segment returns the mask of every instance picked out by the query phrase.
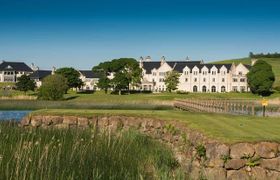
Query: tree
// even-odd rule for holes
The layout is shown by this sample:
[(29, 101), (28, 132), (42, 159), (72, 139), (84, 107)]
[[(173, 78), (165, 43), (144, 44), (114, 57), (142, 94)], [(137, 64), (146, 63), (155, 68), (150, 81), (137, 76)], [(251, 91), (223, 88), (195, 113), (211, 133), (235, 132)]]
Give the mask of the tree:
[(96, 72), (101, 72), (106, 78), (109, 73), (114, 73), (114, 78), (111, 80), (107, 79), (104, 77), (99, 79), (100, 83), (98, 83), (99, 88), (103, 88), (104, 89), (110, 87), (111, 84), (114, 89), (114, 90), (119, 91), (120, 95), (122, 90), (129, 90), (131, 86), (132, 87), (135, 87), (139, 85), (141, 81), (142, 74), (142, 70), (139, 66), (139, 64), (135, 59), (131, 58), (122, 58), (118, 59), (114, 59), (111, 61), (109, 61), (101, 63), (97, 66), (93, 67), (93, 71)]
[(258, 60), (255, 64), (256, 65), (252, 66), (248, 74), (247, 75), (248, 80), (248, 84), (252, 93), (262, 95), (269, 95), (271, 91), (272, 86), (275, 80), (275, 76), (272, 70), (272, 69), (271, 65), (266, 62), (262, 60)]
[(122, 90), (126, 90), (129, 89), (129, 81), (124, 72), (119, 72), (117, 73), (116, 73), (114, 78), (112, 80), (112, 84), (114, 88), (115, 91), (118, 91), (118, 94), (121, 95)]
[(97, 86), (98, 87), (106, 92), (104, 93), (107, 94), (108, 90), (110, 87), (110, 79), (106, 77), (108, 76), (103, 75), (102, 74), (98, 81)]
[(63, 76), (59, 74), (53, 74), (55, 75), (50, 75), (43, 79), (42, 86), (39, 88), (39, 92), (38, 96), (40, 99), (49, 100), (58, 100), (63, 99), (63, 96), (68, 88), (67, 83), (67, 79)]
[(100, 63), (98, 66), (94, 66), (92, 69), (92, 70), (94, 73), (98, 73), (100, 76), (99, 81), (98, 79), (97, 87), (105, 91), (105, 94), (107, 94), (108, 90), (110, 87), (110, 82), (111, 82), (109, 78), (106, 76), (109, 74), (110, 70), (110, 62), (102, 62), (104, 63)]
[(34, 90), (36, 86), (34, 81), (30, 79), (30, 77), (26, 75), (23, 75), (17, 79), (16, 88), (21, 91), (24, 91), (25, 93), (29, 90), (34, 91)]
[(167, 91), (172, 92), (170, 91), (176, 90), (179, 83), (179, 79), (180, 75), (177, 71), (170, 71), (169, 73), (168, 71), (165, 77), (165, 80), (164, 80), (166, 87)]
[(63, 76), (67, 79), (68, 87), (69, 88), (81, 88), (83, 85), (83, 83), (81, 79), (80, 78), (80, 73), (78, 71), (71, 67), (70, 68), (68, 67), (63, 67), (65, 68), (61, 68), (55, 71), (56, 74), (59, 74)]

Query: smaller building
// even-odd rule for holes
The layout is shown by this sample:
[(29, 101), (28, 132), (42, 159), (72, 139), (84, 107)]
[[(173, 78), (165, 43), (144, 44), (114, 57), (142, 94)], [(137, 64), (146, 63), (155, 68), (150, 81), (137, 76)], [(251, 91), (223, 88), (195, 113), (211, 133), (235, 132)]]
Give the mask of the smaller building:
[(36, 84), (36, 88), (37, 87), (39, 88), (42, 84), (42, 80), (47, 76), (53, 74), (53, 71), (49, 70), (38, 70), (34, 71), (31, 75), (30, 73), (30, 77), (29, 75), (30, 79), (34, 80)]
[(90, 70), (79, 70), (80, 74), (80, 79), (83, 81), (84, 85), (85, 86), (82, 86), (80, 90), (85, 91), (93, 91), (98, 90), (97, 86), (98, 80), (99, 82), (100, 75), (96, 73), (94, 73)]
[(13, 82), (13, 83), (17, 82), (17, 79), (23, 75), (28, 75), (32, 73), (33, 73), (33, 71), (29, 66), (22, 62), (12, 62), (2, 61), (0, 64), (0, 82)]

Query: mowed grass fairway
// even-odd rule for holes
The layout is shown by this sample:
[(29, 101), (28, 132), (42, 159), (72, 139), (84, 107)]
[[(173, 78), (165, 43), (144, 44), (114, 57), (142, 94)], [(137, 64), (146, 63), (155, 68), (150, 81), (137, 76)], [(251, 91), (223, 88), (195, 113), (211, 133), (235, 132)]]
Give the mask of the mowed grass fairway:
[[(258, 58), (259, 60), (263, 60), (270, 64), (271, 65), (276, 78), (274, 85), (274, 87), (279, 86), (280, 86), (280, 58)], [(246, 64), (251, 65), (251, 59), (249, 58), (242, 58), (240, 59), (236, 59), (226, 60), (214, 62), (215, 63), (233, 63), (233, 62), (237, 64), (238, 63), (242, 63)]]
[(100, 115), (105, 114), (116, 115), (135, 116), (154, 117), (159, 118), (166, 121), (175, 120), (183, 122), (189, 127), (193, 129), (197, 130), (201, 132), (205, 135), (225, 143), (247, 142), (270, 141), (275, 141), (280, 142), (280, 118), (267, 118), (248, 116), (227, 115), (204, 113), (194, 113), (172, 110), (162, 110), (158, 111), (142, 110), (90, 110), (58, 109), (60, 110), (54, 109), (50, 110), (43, 110), (35, 111), (31, 114), (46, 115), (72, 115), (85, 116), (89, 117), (95, 115)]

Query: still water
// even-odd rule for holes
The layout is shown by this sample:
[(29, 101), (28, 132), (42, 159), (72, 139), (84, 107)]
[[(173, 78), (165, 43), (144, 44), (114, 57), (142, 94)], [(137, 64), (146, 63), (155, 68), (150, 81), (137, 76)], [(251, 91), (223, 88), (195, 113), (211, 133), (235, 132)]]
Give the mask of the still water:
[(32, 112), (27, 110), (22, 111), (14, 110), (4, 111), (0, 110), (0, 120), (14, 120), (19, 121), (25, 116), (29, 113)]

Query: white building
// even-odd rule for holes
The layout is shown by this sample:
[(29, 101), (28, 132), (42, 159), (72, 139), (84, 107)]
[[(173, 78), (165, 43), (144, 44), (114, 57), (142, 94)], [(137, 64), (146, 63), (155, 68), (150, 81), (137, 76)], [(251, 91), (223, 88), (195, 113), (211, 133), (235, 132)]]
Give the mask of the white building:
[(13, 83), (17, 82), (17, 78), (18, 78), (23, 75), (28, 75), (32, 73), (33, 71), (29, 66), (22, 62), (11, 62), (3, 61), (1, 62), (0, 63), (0, 82), (13, 82)]
[(202, 61), (192, 61), (188, 60), (184, 61), (166, 61), (163, 56), (160, 61), (152, 61), (149, 55), (146, 59), (140, 58), (140, 66), (143, 71), (143, 76), (141, 85), (143, 90), (150, 90), (156, 92), (166, 91), (165, 81), (164, 83), (166, 73), (170, 71), (174, 70), (180, 73), (178, 88), (178, 90), (182, 91), (191, 92), (229, 92), (234, 91), (245, 92), (249, 91), (246, 75), (249, 71), (250, 66), (241, 63), (237, 65), (235, 64), (206, 64)]
[(80, 79), (83, 81), (84, 85), (85, 86), (81, 87), (81, 90), (91, 91), (98, 90), (97, 85), (98, 82), (100, 77), (99, 76), (99, 75), (90, 70), (79, 70), (80, 74)]
[(36, 84), (36, 88), (37, 87), (39, 88), (42, 84), (42, 80), (49, 75), (53, 74), (54, 72), (50, 70), (39, 70), (39, 69), (35, 71), (29, 76), (30, 78), (30, 79), (34, 80)]

